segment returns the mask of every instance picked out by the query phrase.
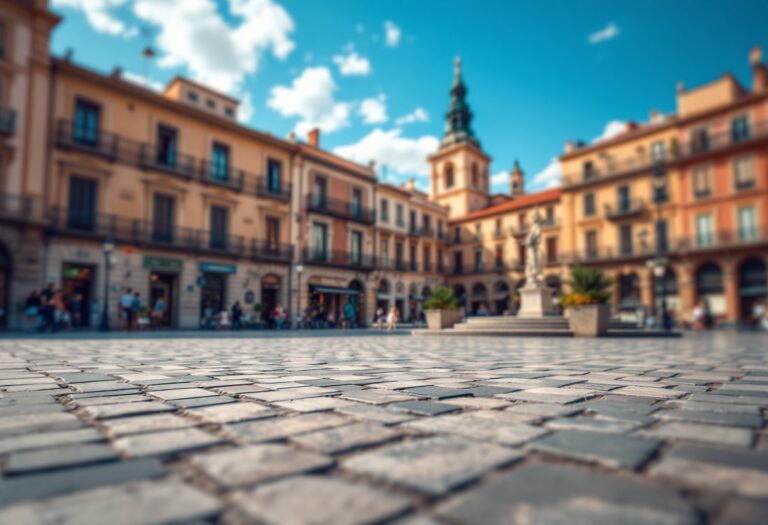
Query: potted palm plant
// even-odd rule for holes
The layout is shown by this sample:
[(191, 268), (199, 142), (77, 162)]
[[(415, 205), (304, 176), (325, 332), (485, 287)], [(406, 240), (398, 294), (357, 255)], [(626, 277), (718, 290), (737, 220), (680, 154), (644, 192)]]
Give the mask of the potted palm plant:
[(569, 326), (575, 337), (597, 337), (603, 335), (607, 332), (610, 315), (610, 307), (608, 303), (611, 295), (610, 290), (612, 282), (600, 269), (575, 266), (571, 272), (571, 279), (568, 283), (571, 289), (570, 293), (564, 294), (561, 299), (562, 306), (569, 310)]
[(425, 301), (424, 306), (428, 328), (431, 330), (438, 330), (451, 327), (460, 320), (459, 303), (454, 294), (452, 289), (444, 286), (438, 286), (433, 291), (431, 296)]

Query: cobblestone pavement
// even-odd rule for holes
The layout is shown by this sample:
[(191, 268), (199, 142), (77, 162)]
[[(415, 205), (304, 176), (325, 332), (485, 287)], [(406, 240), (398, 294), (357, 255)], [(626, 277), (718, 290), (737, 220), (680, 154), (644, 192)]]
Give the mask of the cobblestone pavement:
[(0, 524), (59, 523), (95, 524), (162, 523), (371, 524), (424, 525), (447, 524), (670, 524), (765, 525), (768, 515), (768, 338), (754, 334), (693, 335), (680, 340), (592, 340), (343, 336), (330, 338), (43, 340), (0, 340)]

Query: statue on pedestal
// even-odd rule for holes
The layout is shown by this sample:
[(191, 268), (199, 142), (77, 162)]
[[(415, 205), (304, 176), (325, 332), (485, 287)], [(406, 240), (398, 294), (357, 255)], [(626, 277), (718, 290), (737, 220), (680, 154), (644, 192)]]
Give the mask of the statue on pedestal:
[(542, 282), (542, 260), (540, 251), (540, 247), (542, 231), (541, 226), (543, 221), (538, 209), (536, 206), (533, 213), (532, 225), (525, 239), (526, 253), (526, 260), (525, 275), (526, 277), (525, 288), (541, 288)]

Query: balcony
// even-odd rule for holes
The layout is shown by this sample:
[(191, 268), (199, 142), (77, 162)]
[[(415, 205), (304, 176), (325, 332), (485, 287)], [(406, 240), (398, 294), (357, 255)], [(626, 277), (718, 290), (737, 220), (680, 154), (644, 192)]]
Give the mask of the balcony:
[(495, 230), (493, 235), (494, 237), (494, 239), (499, 240), (503, 239), (507, 236), (506, 235), (503, 229), (498, 229), (500, 230)]
[(569, 253), (565, 253), (560, 256), (560, 261), (566, 263), (573, 264), (595, 262), (605, 262), (626, 260), (640, 258), (646, 259), (655, 255), (654, 249), (648, 245), (638, 245), (639, 243), (630, 246), (618, 247), (600, 247), (596, 248), (579, 250)]
[(245, 174), (242, 170), (237, 170), (227, 166), (223, 167), (206, 160), (201, 162), (200, 175), (200, 180), (203, 182), (222, 186), (239, 191), (244, 190), (245, 180)]
[(435, 230), (429, 226), (425, 226), (423, 224), (419, 231), (421, 236), (429, 238), (431, 238), (435, 236)]
[(411, 260), (409, 262), (407, 267), (409, 272), (419, 272), (419, 266), (417, 261)]
[(761, 228), (754, 227), (703, 233), (698, 235), (681, 237), (670, 243), (671, 248), (678, 252), (685, 253), (696, 251), (700, 251), (713, 250), (717, 251), (759, 245), (768, 243), (768, 225)]
[(116, 134), (104, 131), (100, 129), (87, 128), (83, 126), (79, 126), (72, 122), (64, 120), (60, 120), (57, 127), (56, 134), (56, 145), (62, 149), (75, 150), (99, 156), (107, 159), (111, 161), (116, 161), (118, 157), (118, 152), (119, 138)]
[(293, 246), (291, 245), (253, 239), (251, 243), (250, 259), (255, 260), (286, 262), (291, 262), (293, 253)]
[(15, 132), (15, 128), (16, 114), (14, 109), (8, 108), (0, 107), (0, 136), (12, 136)]
[(518, 236), (523, 236), (527, 234), (530, 228), (528, 224), (518, 224), (510, 227), (509, 232), (510, 230), (510, 235), (520, 237)]
[(281, 180), (279, 183), (270, 182), (266, 177), (258, 177), (256, 181), (256, 194), (265, 198), (269, 198), (285, 202), (289, 202), (291, 197), (291, 185)]
[(241, 236), (237, 236), (223, 235), (208, 231), (199, 231), (199, 235), (201, 242), (201, 249), (206, 249), (212, 252), (219, 252), (226, 254), (241, 256), (245, 255), (245, 239)]
[(308, 211), (322, 214), (345, 220), (349, 220), (367, 225), (373, 225), (375, 222), (375, 210), (362, 206), (355, 206), (350, 202), (331, 198), (315, 194), (311, 194), (306, 196), (306, 206)]
[(549, 218), (545, 218), (540, 226), (544, 229), (549, 229), (556, 228), (560, 227), (560, 219), (558, 218), (551, 217)]
[(605, 215), (608, 219), (615, 220), (622, 219), (642, 214), (646, 208), (645, 202), (640, 200), (633, 199), (628, 201), (619, 203), (615, 206), (606, 203), (604, 207)]
[(413, 224), (411, 224), (408, 229), (408, 235), (411, 236), (419, 236), (421, 233), (417, 225)]
[(768, 139), (768, 120), (754, 122), (750, 129), (736, 135), (730, 130), (716, 134), (708, 134), (706, 140), (698, 139), (682, 143), (670, 142), (670, 147), (663, 159), (655, 159), (650, 155), (635, 155), (619, 158), (606, 157), (606, 161), (602, 162), (600, 167), (592, 167), (579, 173), (568, 173), (563, 176), (562, 183), (564, 188), (581, 186), (590, 184), (594, 182), (635, 173), (641, 171), (663, 169), (665, 166), (726, 150), (730, 148), (752, 143)]
[(370, 271), (374, 269), (375, 265), (374, 259), (371, 255), (344, 251), (327, 251), (305, 248), (303, 252), (303, 263), (308, 264), (319, 265), (365, 271)]
[(42, 200), (37, 198), (10, 194), (0, 193), (0, 220), (19, 222), (41, 222), (45, 220), (45, 214)]
[(156, 145), (144, 143), (140, 145), (139, 160), (139, 165), (144, 169), (151, 169), (167, 173), (191, 180), (195, 174), (195, 166), (196, 162), (193, 156), (179, 154), (171, 150), (163, 149)]

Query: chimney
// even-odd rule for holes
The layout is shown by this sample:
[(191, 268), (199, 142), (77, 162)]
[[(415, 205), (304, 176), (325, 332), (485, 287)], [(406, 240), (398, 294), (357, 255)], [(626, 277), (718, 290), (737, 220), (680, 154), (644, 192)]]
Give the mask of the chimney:
[(759, 46), (751, 48), (749, 57), (751, 66), (753, 71), (753, 78), (752, 91), (757, 92), (764, 91), (768, 86), (768, 69), (762, 61), (762, 48)]
[(676, 85), (676, 90), (677, 94), (682, 94), (685, 90), (685, 86), (683, 81), (678, 81)]
[(409, 191), (414, 191), (415, 189), (415, 178), (411, 178), (401, 186), (403, 188)]
[(574, 144), (572, 140), (568, 139), (565, 143), (564, 150), (566, 154), (572, 152), (575, 148), (574, 149)]
[(316, 148), (320, 147), (320, 128), (314, 128), (308, 132), (308, 137), (309, 145)]
[(649, 114), (649, 121), (651, 124), (655, 124), (662, 121), (663, 120), (662, 115), (658, 110), (654, 109), (652, 109)]
[(287, 140), (292, 143), (296, 143), (296, 139), (295, 132), (291, 131), (287, 136)]

